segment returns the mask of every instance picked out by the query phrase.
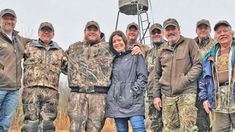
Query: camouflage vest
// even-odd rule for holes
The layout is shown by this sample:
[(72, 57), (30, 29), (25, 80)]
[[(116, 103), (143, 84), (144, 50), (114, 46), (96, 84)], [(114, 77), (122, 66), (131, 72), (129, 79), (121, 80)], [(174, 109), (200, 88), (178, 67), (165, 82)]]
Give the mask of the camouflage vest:
[(152, 92), (154, 83), (153, 81), (155, 80), (154, 77), (155, 79), (154, 69), (156, 60), (156, 56), (158, 51), (162, 46), (164, 42), (159, 45), (154, 45), (154, 47), (150, 49), (148, 53), (147, 52), (147, 57), (146, 57), (149, 74), (148, 78), (147, 91), (148, 96), (152, 96), (153, 92), (153, 90)]
[(109, 49), (109, 45), (107, 43), (103, 42), (98, 43), (93, 45), (85, 43), (78, 42), (76, 43), (71, 45), (67, 51), (66, 51), (68, 58), (68, 78), (69, 86), (70, 88), (74, 88), (87, 89), (87, 92), (91, 91), (95, 87), (93, 86), (100, 87), (109, 87), (111, 83), (110, 84), (110, 79), (112, 68), (112, 64), (113, 56)]
[(24, 78), (23, 82), (25, 87), (30, 87), (39, 86), (52, 88), (57, 90), (59, 82), (59, 78), (61, 71), (61, 69), (66, 59), (64, 52), (55, 42), (52, 42), (49, 46), (48, 51), (46, 48), (42, 43), (42, 42), (38, 40), (35, 40), (31, 42), (33, 43), (28, 43), (26, 46), (25, 52), (24, 63)]

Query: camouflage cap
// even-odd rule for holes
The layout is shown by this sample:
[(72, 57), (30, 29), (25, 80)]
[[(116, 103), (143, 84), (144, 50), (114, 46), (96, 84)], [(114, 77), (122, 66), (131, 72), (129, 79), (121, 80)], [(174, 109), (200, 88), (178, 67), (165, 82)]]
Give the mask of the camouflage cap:
[(91, 26), (95, 26), (99, 31), (100, 29), (99, 24), (95, 21), (90, 21), (86, 23), (85, 29), (86, 29)]
[(47, 27), (51, 29), (52, 31), (53, 32), (54, 32), (54, 28), (52, 24), (48, 22), (42, 22), (39, 27), (39, 31), (43, 29), (41, 28)]
[(205, 25), (209, 27), (210, 27), (210, 22), (209, 21), (205, 19), (202, 19), (198, 21), (196, 25), (196, 29), (197, 28), (201, 25)]
[(176, 19), (172, 18), (168, 18), (168, 19), (164, 21), (163, 26), (165, 30), (168, 26), (172, 26), (179, 27), (179, 25)]
[(151, 34), (154, 29), (158, 29), (158, 30), (162, 31), (163, 27), (162, 28), (161, 24), (157, 23), (153, 23), (155, 24), (151, 25), (150, 30), (149, 28), (150, 34)]
[(134, 22), (133, 22), (129, 24), (128, 23), (127, 30), (131, 28), (131, 27), (135, 27), (138, 31), (139, 29), (138, 23), (137, 25), (135, 22)]
[(0, 16), (2, 17), (7, 14), (9, 14), (13, 16), (14, 17), (16, 17), (15, 11), (11, 9), (3, 9), (2, 11), (1, 9)]
[(216, 31), (219, 26), (223, 25), (231, 28), (231, 25), (225, 20), (221, 20), (217, 22), (214, 27), (214, 31)]

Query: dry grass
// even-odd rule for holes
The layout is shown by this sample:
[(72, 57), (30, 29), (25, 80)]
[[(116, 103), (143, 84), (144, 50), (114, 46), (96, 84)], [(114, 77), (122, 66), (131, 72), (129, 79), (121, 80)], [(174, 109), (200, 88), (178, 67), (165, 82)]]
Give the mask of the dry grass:
[[(55, 119), (56, 132), (69, 132), (69, 128), (70, 124), (69, 118), (67, 114), (68, 102), (69, 92), (70, 94), (69, 88), (67, 88), (66, 84), (60, 84), (61, 87), (59, 88), (60, 96), (58, 110), (58, 112), (56, 120)], [(20, 132), (23, 122), (23, 110), (22, 106), (21, 97), (20, 98), (19, 104), (16, 110), (15, 116), (13, 120), (13, 123), (9, 131), (10, 132)], [(106, 119), (105, 126), (103, 127), (102, 132), (116, 132), (115, 125), (112, 119)], [(22, 91), (19, 92), (22, 93)], [(130, 132), (132, 132), (131, 129)]]

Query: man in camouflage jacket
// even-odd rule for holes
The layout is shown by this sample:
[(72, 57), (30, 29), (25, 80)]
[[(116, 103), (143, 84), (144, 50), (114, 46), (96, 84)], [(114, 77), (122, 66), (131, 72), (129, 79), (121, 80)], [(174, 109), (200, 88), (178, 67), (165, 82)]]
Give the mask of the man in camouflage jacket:
[(162, 26), (158, 23), (154, 23), (150, 28), (150, 37), (152, 42), (152, 46), (154, 46), (148, 51), (147, 56), (148, 69), (149, 73), (148, 79), (147, 90), (147, 107), (148, 105), (147, 111), (149, 118), (151, 121), (151, 128), (152, 132), (161, 132), (163, 127), (162, 118), (162, 111), (157, 111), (154, 106), (153, 101), (153, 88), (155, 75), (154, 68), (156, 59), (156, 55), (159, 50), (162, 46), (165, 41), (163, 38), (163, 30)]
[(97, 22), (93, 21), (89, 21), (86, 25), (84, 31), (84, 42), (77, 42), (71, 45), (70, 46), (66, 53), (68, 57), (68, 63), (67, 70), (69, 86), (71, 88), (71, 92), (69, 100), (69, 105), (68, 112), (70, 119), (71, 124), (70, 127), (70, 131), (73, 132), (87, 131), (90, 132), (100, 132), (104, 124), (105, 118), (105, 100), (106, 94), (110, 85), (110, 77), (111, 73), (113, 56), (109, 50), (109, 45), (101, 38), (101, 34), (100, 28)]
[(40, 25), (38, 33), (40, 39), (34, 40), (25, 46), (24, 64), (24, 80), (23, 78), (24, 89), (22, 94), (22, 98), (24, 115), (24, 120), (22, 130), (24, 132), (26, 132), (51, 131), (49, 132), (55, 131), (55, 127), (53, 122), (57, 115), (57, 108), (59, 96), (58, 91), (59, 78), (60, 74), (63, 69), (64, 63), (66, 62), (66, 58), (63, 50), (58, 46), (56, 42), (52, 41), (52, 39), (54, 36), (54, 29), (51, 23), (44, 22)]

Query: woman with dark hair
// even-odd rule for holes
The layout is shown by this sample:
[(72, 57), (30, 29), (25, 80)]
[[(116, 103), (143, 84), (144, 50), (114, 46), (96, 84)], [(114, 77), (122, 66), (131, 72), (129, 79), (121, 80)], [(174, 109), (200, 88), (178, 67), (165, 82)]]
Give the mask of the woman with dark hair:
[(144, 94), (147, 81), (147, 68), (143, 56), (139, 55), (135, 56), (131, 55), (131, 50), (127, 49), (127, 39), (125, 35), (122, 31), (116, 31), (111, 34), (109, 41), (110, 50), (114, 53), (115, 57), (113, 61), (113, 64), (111, 80), (112, 83), (108, 92), (107, 98), (106, 116), (109, 117), (114, 118), (116, 126), (118, 132), (128, 132), (128, 119), (130, 122), (134, 132), (146, 132), (144, 120), (145, 107), (144, 102)]

